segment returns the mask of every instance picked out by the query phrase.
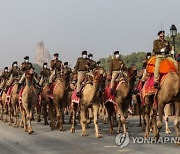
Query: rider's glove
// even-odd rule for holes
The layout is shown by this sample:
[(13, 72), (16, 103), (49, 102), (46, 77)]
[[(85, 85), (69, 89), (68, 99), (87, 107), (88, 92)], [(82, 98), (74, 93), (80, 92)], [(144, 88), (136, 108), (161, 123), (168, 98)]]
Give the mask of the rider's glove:
[(161, 48), (163, 49), (159, 50), (163, 53), (165, 50), (165, 48)]

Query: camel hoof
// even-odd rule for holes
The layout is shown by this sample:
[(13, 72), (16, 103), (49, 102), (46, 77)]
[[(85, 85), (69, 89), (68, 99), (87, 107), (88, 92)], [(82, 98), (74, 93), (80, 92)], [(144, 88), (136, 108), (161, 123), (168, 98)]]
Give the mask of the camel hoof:
[(87, 136), (87, 133), (83, 132), (85, 133), (81, 133), (81, 136)]
[(18, 128), (18, 125), (14, 125), (14, 128)]
[(171, 131), (170, 130), (166, 130), (166, 134), (171, 134)]
[(37, 122), (41, 122), (41, 119), (38, 119)]
[(9, 123), (9, 126), (12, 126), (12, 123)]
[(28, 132), (28, 130), (26, 129), (24, 129), (24, 132)]
[(65, 129), (63, 128), (58, 129), (61, 131), (65, 131)]
[(149, 133), (145, 133), (144, 138), (147, 139), (149, 138)]
[(70, 131), (71, 133), (75, 133), (75, 128), (71, 128)]
[(48, 125), (50, 124), (46, 121), (45, 120), (44, 125)]
[(96, 134), (96, 138), (101, 138), (101, 134), (97, 133), (99, 134)]
[(31, 134), (35, 131), (32, 130), (27, 132), (29, 133), (30, 134)]

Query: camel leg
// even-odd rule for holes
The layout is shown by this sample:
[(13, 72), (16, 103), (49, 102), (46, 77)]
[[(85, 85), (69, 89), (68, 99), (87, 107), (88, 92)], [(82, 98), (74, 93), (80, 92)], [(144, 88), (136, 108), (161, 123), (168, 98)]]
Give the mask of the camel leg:
[(122, 123), (123, 129), (124, 130), (124, 134), (128, 133), (127, 132), (126, 126), (126, 122), (123, 110), (122, 110), (122, 100), (117, 100), (117, 102), (121, 103), (121, 104), (118, 104), (117, 106), (120, 116), (119, 124), (121, 120)]
[(41, 117), (40, 119), (41, 112), (41, 108), (39, 104), (39, 102), (38, 102), (35, 109), (36, 113), (36, 120), (37, 122), (41, 122)]
[(27, 121), (28, 129), (28, 133), (31, 134), (33, 133), (32, 124), (31, 126), (32, 115), (32, 111), (28, 111), (30, 112), (27, 112)]
[(176, 143), (180, 145), (179, 129), (179, 124), (180, 124), (179, 120), (180, 110), (180, 102), (175, 102), (175, 118), (174, 123), (175, 131), (176, 139)]
[(49, 125), (47, 118), (48, 113), (47, 112), (47, 104), (44, 100), (42, 103), (43, 104), (42, 109), (44, 121), (44, 125)]
[(49, 99), (49, 104), (50, 118), (50, 124), (51, 130), (54, 130), (55, 128), (55, 120), (56, 116), (54, 115), (56, 115), (54, 103), (52, 99)]
[(158, 136), (161, 136), (159, 134), (162, 127), (162, 121), (163, 115), (163, 111), (165, 104), (161, 102), (158, 102), (158, 117), (157, 124), (158, 132)]
[(10, 101), (8, 107), (9, 119), (9, 126), (12, 126), (12, 104), (11, 106)]
[(146, 123), (145, 132), (144, 138), (148, 138), (149, 137), (150, 127), (150, 113), (151, 109), (149, 100), (149, 96), (146, 96), (145, 99), (145, 119)]
[(170, 131), (168, 123), (169, 117), (170, 104), (166, 104), (164, 108), (164, 114), (165, 116), (164, 117), (166, 129), (166, 133), (165, 131), (166, 134), (171, 134), (171, 131)]
[(22, 112), (22, 118), (24, 127), (24, 131), (27, 132), (27, 126), (26, 117), (26, 113), (24, 109)]
[(59, 119), (59, 125), (60, 123), (59, 130), (61, 131), (65, 131), (64, 127), (63, 126), (63, 122), (64, 114), (63, 109), (65, 109), (61, 106), (59, 110), (59, 113), (60, 115), (58, 119)]
[(153, 110), (152, 122), (153, 126), (154, 138), (157, 139), (159, 138), (157, 131), (157, 118), (156, 120), (157, 116), (157, 110)]
[(145, 111), (144, 110), (145, 108), (143, 107), (142, 118), (143, 120), (142, 125), (142, 129), (145, 133), (146, 120), (145, 119)]
[(86, 115), (86, 111), (84, 107), (81, 107), (80, 117), (80, 121), (82, 129), (81, 137), (82, 136), (87, 136), (86, 129), (87, 122)]
[(112, 120), (113, 112), (111, 108), (107, 108), (108, 114), (108, 119), (110, 127), (109, 128), (109, 134), (113, 134), (113, 127)]
[(117, 133), (121, 133), (121, 129), (122, 125), (121, 116), (119, 116), (118, 128)]
[(71, 133), (75, 133), (75, 127), (76, 119), (76, 115), (78, 104), (77, 103), (73, 103), (72, 116), (72, 126), (70, 130)]
[(95, 134), (97, 138), (100, 138), (101, 136), (99, 132), (98, 125), (98, 119), (96, 118), (98, 118), (99, 104), (94, 104), (93, 106), (94, 120), (95, 130)]
[(15, 120), (14, 127), (18, 127), (19, 126), (18, 113), (18, 106), (16, 105), (12, 108), (14, 108), (14, 118)]
[(138, 104), (139, 114), (139, 125), (137, 126), (142, 127), (142, 122), (140, 121), (142, 121), (141, 117), (142, 119), (141, 115), (142, 117), (141, 106), (141, 102), (136, 103)]

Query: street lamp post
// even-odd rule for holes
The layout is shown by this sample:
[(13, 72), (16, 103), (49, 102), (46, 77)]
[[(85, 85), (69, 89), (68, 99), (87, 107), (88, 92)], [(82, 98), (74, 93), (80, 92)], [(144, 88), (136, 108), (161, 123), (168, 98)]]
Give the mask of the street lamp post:
[(177, 29), (175, 25), (172, 25), (170, 29), (170, 35), (172, 38), (172, 44), (174, 48), (174, 58), (176, 58), (176, 54), (175, 45), (175, 38), (177, 35)]

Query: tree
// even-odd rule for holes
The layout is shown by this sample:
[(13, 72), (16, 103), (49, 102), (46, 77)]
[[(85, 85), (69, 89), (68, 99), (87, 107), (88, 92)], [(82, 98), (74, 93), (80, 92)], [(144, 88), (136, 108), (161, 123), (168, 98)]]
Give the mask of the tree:
[[(143, 62), (144, 58), (145, 60), (146, 52), (135, 52), (133, 53), (132, 53), (128, 55), (121, 55), (121, 58), (124, 62), (127, 67), (130, 67), (132, 65), (137, 65), (135, 66), (139, 69), (142, 68)], [(100, 58), (99, 60), (101, 61), (101, 65), (106, 69), (104, 70), (108, 70), (109, 69), (109, 65), (110, 61), (112, 58), (112, 56), (108, 56), (107, 58)]]
[[(180, 53), (180, 33), (177, 33), (177, 35), (175, 39), (175, 47), (176, 53)], [(166, 35), (166, 39), (172, 43), (172, 39), (169, 34), (167, 37)]]
[(41, 66), (37, 64), (33, 64), (33, 66), (35, 69), (36, 73), (38, 73), (39, 74), (42, 68)]

